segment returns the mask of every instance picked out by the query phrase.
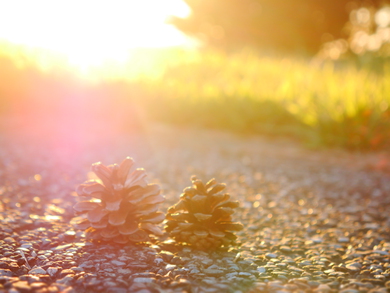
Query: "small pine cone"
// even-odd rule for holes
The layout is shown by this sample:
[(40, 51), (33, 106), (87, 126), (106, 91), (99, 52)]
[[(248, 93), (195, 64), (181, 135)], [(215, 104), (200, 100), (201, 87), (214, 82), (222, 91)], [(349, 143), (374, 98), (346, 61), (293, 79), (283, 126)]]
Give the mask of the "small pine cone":
[(111, 241), (118, 243), (139, 242), (144, 242), (149, 240), (149, 234), (154, 234), (159, 236), (163, 234), (161, 229), (155, 225), (163, 221), (165, 217), (164, 213), (157, 211), (159, 204), (163, 202), (164, 198), (160, 193), (160, 189), (158, 185), (154, 184), (148, 184), (146, 180), (146, 173), (144, 169), (135, 169), (134, 162), (131, 158), (127, 157), (119, 166), (117, 164), (106, 166), (101, 163), (96, 163), (92, 165), (92, 170), (101, 181), (88, 181), (78, 186), (76, 190), (77, 194), (81, 197), (81, 201), (74, 205), (74, 210), (81, 216), (74, 219), (75, 226), (80, 229), (86, 229), (86, 235), (88, 239)]
[(234, 245), (237, 237), (232, 232), (239, 231), (244, 227), (239, 223), (232, 222), (232, 216), (234, 209), (240, 206), (238, 202), (229, 201), (230, 195), (222, 192), (225, 188), (225, 184), (218, 184), (214, 178), (204, 185), (201, 180), (193, 176), (192, 181), (192, 187), (185, 188), (178, 203), (168, 209), (167, 220), (165, 228), (168, 233), (178, 242), (191, 244), (195, 248), (202, 250), (214, 249), (223, 246)]

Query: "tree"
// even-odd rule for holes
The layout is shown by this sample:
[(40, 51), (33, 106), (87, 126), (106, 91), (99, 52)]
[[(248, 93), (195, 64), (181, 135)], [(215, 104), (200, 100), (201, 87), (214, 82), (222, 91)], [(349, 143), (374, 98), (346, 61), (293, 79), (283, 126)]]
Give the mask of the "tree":
[(269, 48), (287, 51), (303, 51), (313, 53), (317, 52), (323, 42), (334, 38), (345, 37), (343, 29), (349, 18), (349, 12), (360, 5), (373, 5), (378, 7), (382, 1), (378, 0), (369, 1), (331, 0), (184, 0), (191, 9), (193, 13), (187, 18), (172, 17), (171, 23), (188, 35), (194, 36), (203, 41), (206, 45), (230, 50), (247, 46), (257, 48)]

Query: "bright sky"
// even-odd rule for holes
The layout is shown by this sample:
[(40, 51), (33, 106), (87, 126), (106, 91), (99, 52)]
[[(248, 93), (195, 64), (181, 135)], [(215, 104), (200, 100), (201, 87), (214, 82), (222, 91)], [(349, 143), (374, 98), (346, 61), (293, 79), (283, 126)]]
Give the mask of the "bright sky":
[(18, 44), (25, 44), (32, 47), (52, 50), (66, 55), (71, 63), (82, 67), (96, 65), (105, 60), (122, 61), (127, 59), (130, 49), (148, 47), (191, 46), (191, 41), (172, 26), (164, 23), (169, 15), (184, 17), (190, 13), (188, 6), (180, 0), (29, 0), (0, 0), (0, 40), (5, 40)]

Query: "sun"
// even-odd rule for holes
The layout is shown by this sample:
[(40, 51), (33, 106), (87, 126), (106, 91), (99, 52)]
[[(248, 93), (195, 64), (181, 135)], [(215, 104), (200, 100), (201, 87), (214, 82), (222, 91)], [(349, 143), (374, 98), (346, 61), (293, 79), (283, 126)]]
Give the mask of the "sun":
[(0, 40), (46, 50), (62, 54), (67, 58), (69, 63), (75, 65), (81, 69), (99, 66), (106, 62), (124, 62), (129, 56), (129, 50), (140, 48), (155, 48), (175, 46), (191, 46), (191, 40), (166, 22), (167, 17), (173, 15), (185, 17), (190, 13), (189, 7), (180, 0), (102, 0), (98, 1), (84, 0), (69, 0), (65, 1), (47, 0), (15, 0), (11, 1), (5, 0), (0, 0)]

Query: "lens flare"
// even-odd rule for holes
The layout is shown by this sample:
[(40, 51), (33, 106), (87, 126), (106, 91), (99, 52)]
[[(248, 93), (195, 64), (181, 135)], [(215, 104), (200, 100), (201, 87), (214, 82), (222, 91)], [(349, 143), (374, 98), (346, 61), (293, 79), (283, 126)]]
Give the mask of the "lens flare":
[(157, 48), (175, 46), (185, 46), (190, 44), (190, 40), (172, 26), (165, 23), (167, 18), (172, 15), (184, 17), (190, 13), (189, 7), (179, 0), (169, 0), (163, 1), (155, 0), (133, 1), (120, 0), (108, 1), (58, 1), (46, 0), (30, 1), (17, 0), (13, 1), (0, 1), (0, 40), (5, 40), (12, 43), (26, 45), (30, 47), (45, 49), (63, 54), (69, 63), (84, 71), (89, 68), (101, 66), (110, 63), (122, 63), (128, 59), (131, 49), (140, 48)]

